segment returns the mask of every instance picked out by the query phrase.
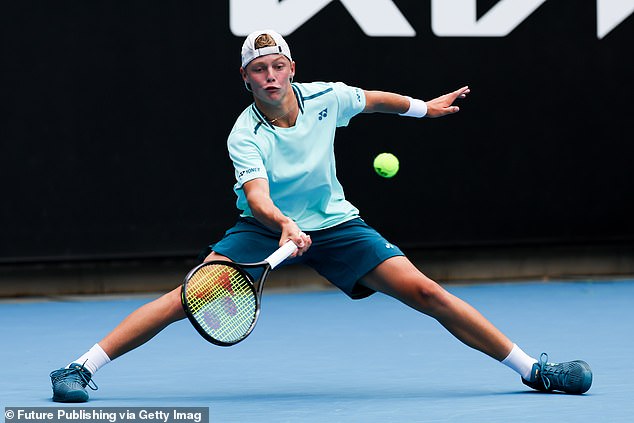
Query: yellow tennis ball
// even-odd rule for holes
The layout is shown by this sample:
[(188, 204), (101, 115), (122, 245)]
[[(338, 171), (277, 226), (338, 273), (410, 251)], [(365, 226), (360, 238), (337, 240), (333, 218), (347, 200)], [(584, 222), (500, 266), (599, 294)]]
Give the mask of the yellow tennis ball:
[(399, 169), (399, 163), (398, 158), (394, 155), (390, 153), (381, 153), (375, 157), (373, 164), (375, 171), (381, 176), (386, 178), (390, 178), (395, 176)]

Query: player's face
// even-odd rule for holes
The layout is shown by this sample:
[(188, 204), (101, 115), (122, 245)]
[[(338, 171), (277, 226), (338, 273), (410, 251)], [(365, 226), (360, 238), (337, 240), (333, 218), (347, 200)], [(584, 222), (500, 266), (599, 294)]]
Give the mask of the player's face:
[(259, 57), (248, 64), (246, 70), (241, 68), (242, 77), (250, 86), (254, 96), (263, 101), (273, 104), (281, 102), (290, 89), (290, 80), (294, 75), (295, 67), (295, 63), (290, 61), (285, 55), (273, 54)]

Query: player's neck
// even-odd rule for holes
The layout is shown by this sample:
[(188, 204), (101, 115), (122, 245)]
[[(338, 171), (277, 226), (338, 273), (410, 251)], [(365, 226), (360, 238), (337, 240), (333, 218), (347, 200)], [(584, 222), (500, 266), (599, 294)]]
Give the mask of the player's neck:
[(292, 90), (279, 105), (268, 104), (256, 101), (256, 104), (269, 123), (279, 127), (291, 127), (295, 125), (299, 112), (299, 106), (294, 92)]

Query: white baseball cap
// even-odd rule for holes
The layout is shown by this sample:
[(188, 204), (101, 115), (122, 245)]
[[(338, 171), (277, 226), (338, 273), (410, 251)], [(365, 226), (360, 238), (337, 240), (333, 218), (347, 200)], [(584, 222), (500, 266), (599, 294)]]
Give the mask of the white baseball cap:
[[(241, 54), (242, 68), (245, 68), (253, 60), (258, 57), (271, 54), (282, 54), (292, 61), (292, 59), (289, 46), (280, 34), (273, 30), (267, 29), (255, 31), (248, 35), (243, 44)], [(276, 45), (274, 46), (269, 46), (258, 49), (255, 48), (255, 42), (256, 38), (263, 34), (267, 34), (275, 41)]]

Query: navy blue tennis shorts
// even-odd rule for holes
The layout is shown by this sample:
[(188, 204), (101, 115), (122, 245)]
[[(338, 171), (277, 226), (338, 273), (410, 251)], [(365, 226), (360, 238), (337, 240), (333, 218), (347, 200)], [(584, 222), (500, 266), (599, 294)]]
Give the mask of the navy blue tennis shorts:
[[(358, 283), (361, 278), (385, 260), (391, 257), (405, 255), (398, 247), (390, 243), (360, 218), (357, 218), (327, 229), (306, 232), (312, 238), (312, 246), (302, 256), (286, 260), (282, 265), (301, 263), (311, 267), (353, 299), (360, 299), (372, 295), (374, 291)], [(278, 248), (280, 233), (272, 231), (252, 218), (240, 218), (234, 227), (230, 228), (219, 242), (211, 245), (201, 255), (201, 259), (212, 251), (227, 257), (233, 261), (245, 263), (261, 261)]]

